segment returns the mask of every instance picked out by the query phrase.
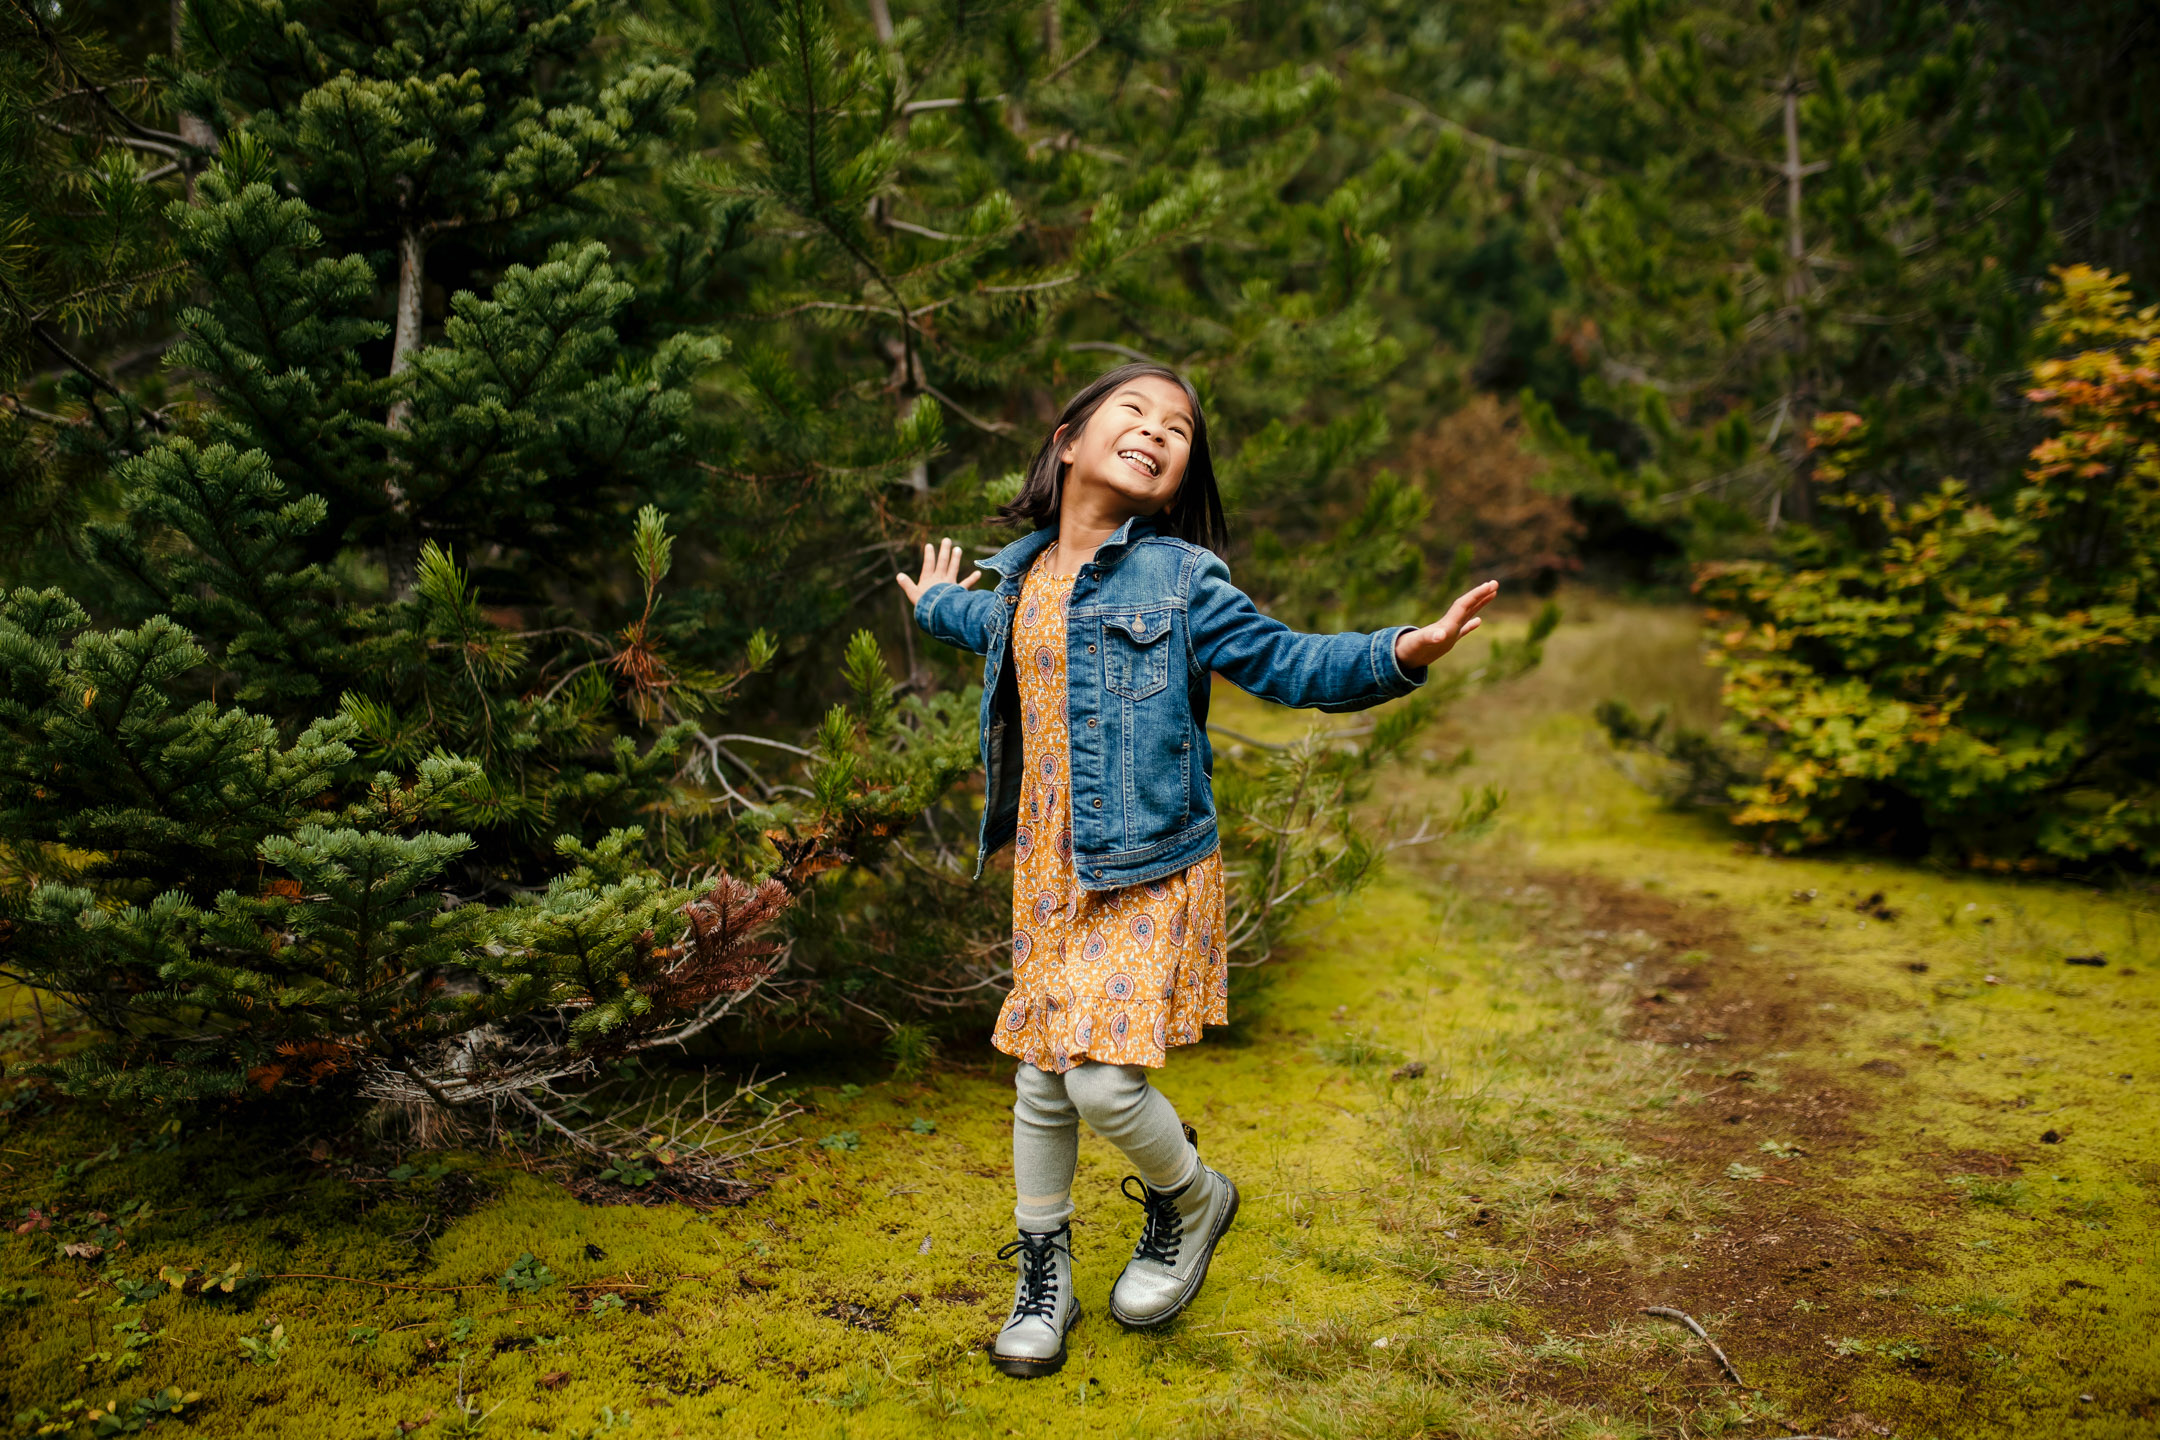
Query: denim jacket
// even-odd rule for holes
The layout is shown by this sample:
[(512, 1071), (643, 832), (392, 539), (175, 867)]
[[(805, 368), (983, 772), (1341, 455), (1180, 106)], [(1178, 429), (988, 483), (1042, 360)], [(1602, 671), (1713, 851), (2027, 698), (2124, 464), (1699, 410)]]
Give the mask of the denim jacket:
[[(1123, 523), (1076, 573), (1067, 610), (1067, 692), (1073, 860), (1083, 889), (1108, 890), (1159, 879), (1204, 858), (1219, 846), (1206, 723), (1212, 671), (1248, 692), (1292, 707), (1356, 711), (1408, 693), (1426, 682), (1426, 667), (1405, 668), (1393, 651), (1403, 625), (1369, 633), (1305, 634), (1266, 616), (1233, 583), (1222, 559), (1159, 528), (1149, 516)], [(1002, 578), (987, 592), (939, 582), (922, 592), (915, 607), (916, 622), (934, 638), (985, 656), (979, 742), (987, 785), (976, 872), (1016, 833), (1023, 750), (1017, 683), (1007, 652), (1022, 579), (1033, 560), (1057, 537), (1054, 527), (1035, 530), (981, 564)]]

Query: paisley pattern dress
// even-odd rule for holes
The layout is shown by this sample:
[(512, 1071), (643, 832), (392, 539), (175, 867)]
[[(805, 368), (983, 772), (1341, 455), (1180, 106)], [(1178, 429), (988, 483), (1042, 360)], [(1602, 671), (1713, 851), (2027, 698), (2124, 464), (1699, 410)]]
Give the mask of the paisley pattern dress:
[(1168, 1047), (1197, 1042), (1204, 1024), (1227, 1024), (1225, 893), (1220, 850), (1164, 879), (1111, 891), (1083, 891), (1072, 859), (1067, 713), (1066, 609), (1074, 578), (1050, 574), (1047, 552), (1023, 578), (1011, 643), (1022, 713), (1024, 774), (1014, 852), (1014, 984), (1001, 1012), (993, 1042), (998, 1049), (1045, 1070), (1061, 1073), (1082, 1061), (1162, 1067)]

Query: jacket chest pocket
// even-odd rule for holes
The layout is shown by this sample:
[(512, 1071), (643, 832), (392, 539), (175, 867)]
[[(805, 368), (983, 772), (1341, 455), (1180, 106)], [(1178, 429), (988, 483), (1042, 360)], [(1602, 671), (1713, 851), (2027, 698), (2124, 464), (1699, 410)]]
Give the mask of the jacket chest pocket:
[(1164, 689), (1169, 682), (1171, 647), (1169, 641), (1173, 626), (1167, 610), (1130, 615), (1105, 616), (1101, 622), (1103, 679), (1106, 690), (1128, 700), (1144, 699)]

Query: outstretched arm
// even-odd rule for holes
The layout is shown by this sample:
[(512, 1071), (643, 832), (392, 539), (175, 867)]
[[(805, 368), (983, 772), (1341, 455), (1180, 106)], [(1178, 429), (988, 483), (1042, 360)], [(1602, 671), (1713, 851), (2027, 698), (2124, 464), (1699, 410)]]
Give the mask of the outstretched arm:
[(1260, 611), (1233, 582), (1221, 558), (1206, 553), (1198, 558), (1191, 576), (1187, 615), (1195, 673), (1216, 672), (1249, 693), (1289, 706), (1338, 712), (1360, 710), (1415, 691), (1427, 678), (1424, 665), (1404, 663), (1397, 655), (1398, 638), (1416, 627), (1398, 626), (1373, 631), (1314, 634), (1299, 632)]
[(1481, 626), (1479, 612), (1497, 596), (1498, 581), (1487, 581), (1458, 598), (1440, 620), (1421, 628), (1403, 630), (1395, 637), (1395, 656), (1404, 667), (1423, 667), (1446, 655), (1460, 639)]

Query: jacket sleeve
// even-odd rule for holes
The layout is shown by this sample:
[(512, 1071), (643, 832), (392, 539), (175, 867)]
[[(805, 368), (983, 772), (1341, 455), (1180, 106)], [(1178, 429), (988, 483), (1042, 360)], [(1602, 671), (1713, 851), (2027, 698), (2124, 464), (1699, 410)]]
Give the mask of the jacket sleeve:
[(988, 654), (992, 618), (1000, 603), (994, 592), (982, 592), (964, 588), (953, 582), (940, 582), (925, 589), (916, 602), (914, 613), (917, 624), (935, 639), (977, 654)]
[(1188, 596), (1188, 626), (1194, 664), (1203, 673), (1216, 670), (1246, 692), (1293, 707), (1354, 712), (1409, 693), (1425, 683), (1429, 667), (1403, 667), (1395, 656), (1395, 638), (1411, 626), (1395, 626), (1376, 631), (1322, 635), (1299, 632), (1260, 612), (1248, 596), (1234, 585), (1224, 561), (1212, 554), (1203, 554), (1195, 568)]

